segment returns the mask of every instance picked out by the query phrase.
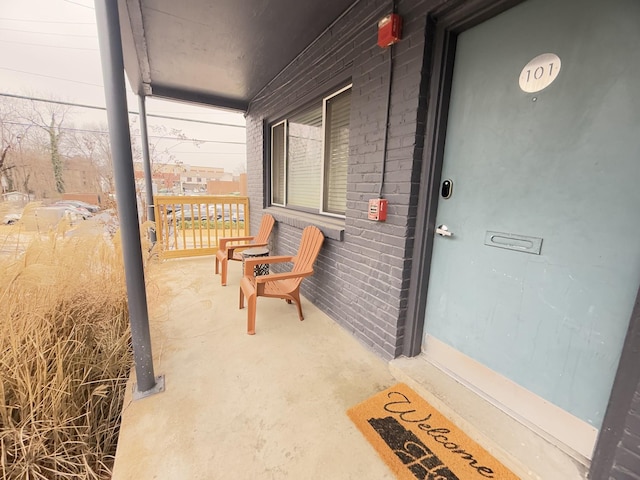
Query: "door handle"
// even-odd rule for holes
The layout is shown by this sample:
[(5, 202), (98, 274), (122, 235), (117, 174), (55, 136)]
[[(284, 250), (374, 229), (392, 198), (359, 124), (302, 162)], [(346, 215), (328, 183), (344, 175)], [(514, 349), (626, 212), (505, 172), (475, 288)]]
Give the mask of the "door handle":
[(449, 231), (447, 226), (443, 224), (443, 225), (438, 226), (435, 231), (435, 233), (441, 236), (445, 237), (449, 237), (453, 236), (453, 233)]

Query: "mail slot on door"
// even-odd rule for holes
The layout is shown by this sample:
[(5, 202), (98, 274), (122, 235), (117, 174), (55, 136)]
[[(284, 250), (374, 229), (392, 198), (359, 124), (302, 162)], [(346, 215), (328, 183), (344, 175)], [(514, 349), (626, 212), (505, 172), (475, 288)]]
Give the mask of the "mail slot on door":
[(510, 250), (531, 254), (540, 255), (543, 239), (538, 237), (533, 237), (508, 233), (492, 231), (487, 231), (485, 237), (485, 245)]

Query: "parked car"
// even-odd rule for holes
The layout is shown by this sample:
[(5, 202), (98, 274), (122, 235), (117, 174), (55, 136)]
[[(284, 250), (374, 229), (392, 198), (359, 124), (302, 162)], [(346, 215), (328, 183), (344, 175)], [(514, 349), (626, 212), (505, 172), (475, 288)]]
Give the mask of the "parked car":
[(52, 205), (50, 206), (40, 207), (35, 210), (35, 215), (40, 225), (45, 225), (47, 224), (52, 226), (58, 223), (62, 218), (66, 218), (72, 225), (82, 220), (85, 220), (93, 216), (87, 209), (79, 208), (69, 205)]
[(244, 205), (239, 205), (237, 206), (232, 206), (232, 214), (231, 218), (232, 222), (236, 223), (237, 222), (243, 222), (245, 221), (244, 212)]
[(174, 211), (178, 211), (181, 210), (182, 206), (179, 204), (167, 204), (165, 207), (165, 211), (167, 215), (168, 215), (174, 212)]
[(94, 215), (90, 211), (82, 207), (76, 207), (72, 205), (60, 205), (63, 209), (65, 214), (73, 221), (80, 219), (85, 220), (92, 217)]
[(3, 221), (2, 223), (6, 225), (11, 225), (15, 223), (20, 220), (22, 214), (12, 213), (4, 216)]
[(226, 206), (223, 210), (222, 206), (218, 205), (217, 214), (217, 220), (231, 221), (235, 223), (239, 221), (244, 222), (244, 205), (235, 206), (237, 205)]
[(208, 217), (208, 211), (206, 205), (197, 205), (185, 204), (181, 209), (176, 211), (169, 215), (169, 218), (175, 220), (175, 222), (179, 223), (183, 221), (190, 221), (196, 218), (202, 220), (206, 220)]
[(53, 205), (57, 206), (61, 206), (68, 205), (77, 208), (81, 208), (86, 210), (93, 214), (93, 213), (97, 213), (100, 209), (100, 207), (96, 205), (90, 204), (89, 203), (77, 200), (63, 200), (56, 201)]

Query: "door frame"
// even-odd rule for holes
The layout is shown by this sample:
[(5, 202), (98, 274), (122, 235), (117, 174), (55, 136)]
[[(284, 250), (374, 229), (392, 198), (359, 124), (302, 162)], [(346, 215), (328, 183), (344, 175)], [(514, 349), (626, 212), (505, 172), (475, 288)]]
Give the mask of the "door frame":
[[(632, 312), (621, 355), (601, 429), (595, 447), (589, 474), (589, 478), (596, 480), (603, 478), (608, 479), (616, 461), (616, 454), (618, 450), (618, 445), (623, 435), (628, 416), (635, 416), (630, 412), (635, 392), (640, 390), (640, 342), (640, 289), (639, 289)], [(636, 435), (640, 434), (637, 430), (631, 432)]]
[[(431, 261), (432, 256), (447, 124), (457, 38), (459, 34), (527, 0), (460, 0), (452, 4), (448, 3), (430, 13), (426, 19), (423, 70), (420, 91), (427, 94), (424, 145), (415, 231), (415, 235), (407, 310), (404, 332), (402, 355), (413, 358), (421, 353), (422, 347)], [(595, 479), (608, 478), (616, 459), (617, 445), (622, 437), (625, 424), (636, 391), (640, 391), (640, 371), (637, 367), (640, 362), (640, 292), (639, 288), (629, 323), (605, 416), (597, 439), (591, 464), (589, 477)]]

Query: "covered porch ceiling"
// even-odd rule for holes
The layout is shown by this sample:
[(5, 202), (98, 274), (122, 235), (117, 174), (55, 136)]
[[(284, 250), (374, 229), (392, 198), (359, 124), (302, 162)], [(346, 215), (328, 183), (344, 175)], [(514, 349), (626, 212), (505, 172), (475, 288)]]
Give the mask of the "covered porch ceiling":
[(358, 0), (187, 0), (183, 2), (172, 0), (118, 0), (125, 70), (133, 91), (140, 95), (149, 95), (211, 105), (243, 111), (247, 111), (251, 99), (338, 18)]

